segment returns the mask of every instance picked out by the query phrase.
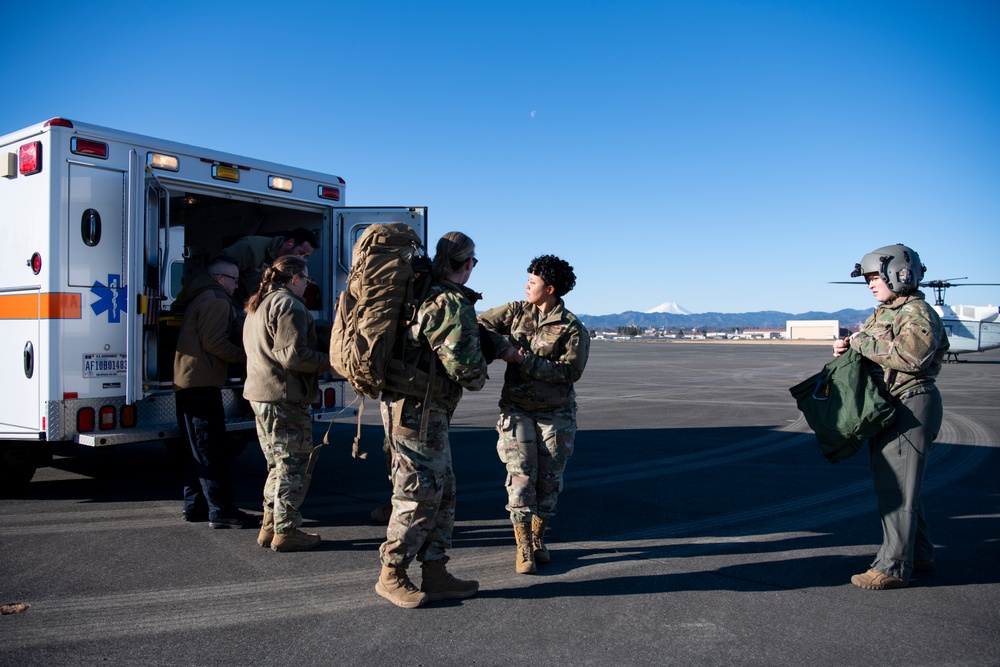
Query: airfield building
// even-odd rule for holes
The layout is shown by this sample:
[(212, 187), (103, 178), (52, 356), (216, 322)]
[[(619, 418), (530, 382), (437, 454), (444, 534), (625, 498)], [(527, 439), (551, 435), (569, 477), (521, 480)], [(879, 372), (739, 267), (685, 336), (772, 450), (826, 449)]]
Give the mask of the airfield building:
[(838, 338), (840, 334), (839, 320), (790, 320), (786, 322), (786, 338), (789, 340), (834, 340)]

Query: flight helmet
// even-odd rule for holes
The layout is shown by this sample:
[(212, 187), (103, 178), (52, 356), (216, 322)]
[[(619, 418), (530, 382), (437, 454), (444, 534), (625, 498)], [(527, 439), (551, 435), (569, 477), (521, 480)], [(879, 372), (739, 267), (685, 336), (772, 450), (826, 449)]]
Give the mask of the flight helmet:
[(857, 277), (872, 273), (878, 273), (890, 291), (897, 295), (907, 294), (917, 289), (926, 271), (926, 267), (922, 265), (919, 256), (913, 249), (901, 244), (882, 247), (864, 255), (860, 263), (856, 264), (850, 277)]

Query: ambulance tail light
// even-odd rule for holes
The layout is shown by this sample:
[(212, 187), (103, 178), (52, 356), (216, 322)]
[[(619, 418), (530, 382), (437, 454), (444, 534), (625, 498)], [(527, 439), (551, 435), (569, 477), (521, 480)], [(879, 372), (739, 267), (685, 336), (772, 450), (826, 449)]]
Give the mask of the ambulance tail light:
[(119, 418), (121, 427), (126, 428), (131, 428), (136, 426), (137, 422), (137, 411), (135, 405), (126, 405), (121, 408)]
[(336, 392), (334, 388), (326, 388), (324, 391), (324, 403), (327, 408), (334, 407), (336, 406)]
[(73, 124), (70, 120), (61, 118), (52, 118), (44, 123), (44, 127), (55, 127), (74, 128)]
[(324, 406), (323, 405), (322, 395), (318, 400), (311, 404), (313, 409), (320, 409)]
[(116, 417), (116, 413), (113, 406), (102, 406), (99, 411), (99, 426), (101, 430), (111, 430), (115, 428)]
[(96, 415), (94, 409), (90, 407), (80, 408), (77, 413), (76, 426), (78, 432), (82, 433), (93, 432), (95, 429), (95, 419)]
[(19, 173), (24, 176), (39, 173), (42, 168), (42, 146), (40, 141), (35, 141), (20, 146), (18, 150), (18, 165)]

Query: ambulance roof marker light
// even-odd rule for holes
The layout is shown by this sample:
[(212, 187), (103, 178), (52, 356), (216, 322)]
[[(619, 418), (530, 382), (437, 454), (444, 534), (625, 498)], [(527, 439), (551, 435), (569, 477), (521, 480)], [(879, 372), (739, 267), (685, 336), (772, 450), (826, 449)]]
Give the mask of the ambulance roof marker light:
[(319, 185), (318, 188), (318, 195), (320, 198), (329, 199), (336, 201), (340, 201), (341, 197), (341, 192), (339, 188), (331, 186)]
[(224, 180), (234, 182), (239, 182), (240, 178), (239, 167), (235, 167), (222, 164), (212, 164), (211, 174), (212, 178), (219, 180)]
[(292, 192), (293, 188), (293, 183), (291, 179), (272, 175), (268, 175), (268, 187), (271, 189), (287, 192)]
[(167, 170), (176, 172), (179, 168), (179, 159), (175, 156), (159, 153), (149, 152), (147, 155), (147, 164), (151, 167), (156, 169)]
[(71, 120), (62, 118), (53, 118), (45, 122), (43, 126), (47, 128), (50, 127), (56, 127), (73, 128), (74, 126)]
[(74, 154), (91, 156), (103, 159), (108, 159), (109, 148), (107, 143), (75, 137), (71, 139), (71, 150)]

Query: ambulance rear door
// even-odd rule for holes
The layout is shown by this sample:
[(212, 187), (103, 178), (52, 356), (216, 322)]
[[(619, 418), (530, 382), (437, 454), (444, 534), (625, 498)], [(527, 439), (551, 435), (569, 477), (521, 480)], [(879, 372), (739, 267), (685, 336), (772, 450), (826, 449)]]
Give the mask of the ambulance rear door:
[(338, 269), (337, 273), (336, 290), (338, 294), (346, 288), (346, 278), (351, 266), (351, 254), (355, 243), (366, 228), (373, 224), (405, 223), (411, 226), (427, 247), (427, 207), (336, 207), (336, 232), (339, 243), (337, 258)]

